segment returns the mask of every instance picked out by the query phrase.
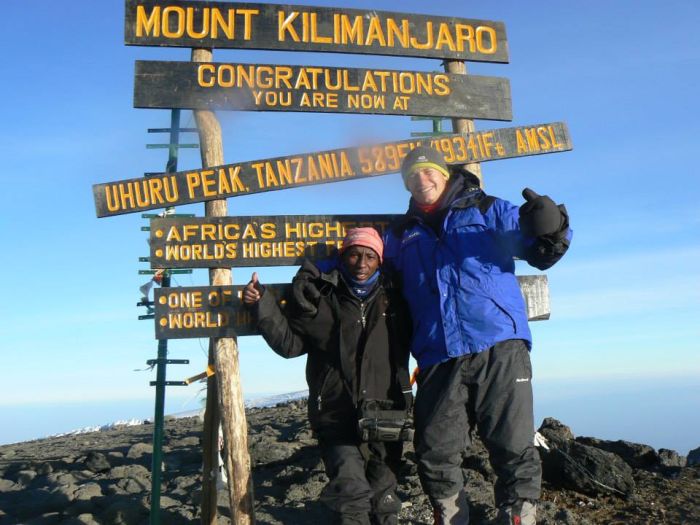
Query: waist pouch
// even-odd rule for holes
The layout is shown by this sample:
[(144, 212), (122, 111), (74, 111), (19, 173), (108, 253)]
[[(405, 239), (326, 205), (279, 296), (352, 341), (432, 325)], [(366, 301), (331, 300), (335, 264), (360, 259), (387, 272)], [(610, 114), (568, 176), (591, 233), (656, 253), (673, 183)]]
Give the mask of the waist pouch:
[(408, 416), (406, 410), (398, 410), (389, 408), (395, 406), (391, 400), (364, 400), (359, 408), (358, 421), (358, 433), (361, 440), (366, 442), (379, 441), (410, 441), (412, 437), (412, 421)]

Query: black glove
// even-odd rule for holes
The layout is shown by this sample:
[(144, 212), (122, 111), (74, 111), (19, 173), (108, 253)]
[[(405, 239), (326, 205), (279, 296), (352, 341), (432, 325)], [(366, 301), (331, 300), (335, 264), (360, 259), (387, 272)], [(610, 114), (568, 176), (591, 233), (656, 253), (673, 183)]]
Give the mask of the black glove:
[(321, 295), (319, 290), (313, 280), (320, 277), (320, 273), (316, 266), (306, 260), (293, 279), (292, 284), (292, 294), (297, 307), (303, 314), (314, 315), (317, 313), (317, 305)]
[(547, 195), (541, 196), (529, 188), (525, 188), (522, 193), (526, 201), (519, 209), (519, 222), (521, 230), (526, 236), (535, 237), (552, 234), (563, 233), (561, 229), (565, 230), (565, 216), (562, 211), (561, 207), (556, 205)]

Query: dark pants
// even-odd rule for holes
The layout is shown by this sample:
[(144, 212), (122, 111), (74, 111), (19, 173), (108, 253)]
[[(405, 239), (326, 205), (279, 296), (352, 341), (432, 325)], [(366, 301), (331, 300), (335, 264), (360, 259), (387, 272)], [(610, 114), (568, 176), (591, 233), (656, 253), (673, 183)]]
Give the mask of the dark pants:
[(475, 426), (489, 453), (490, 461), (498, 477), (494, 492), (497, 506), (518, 499), (540, 499), (541, 465), (539, 455), (533, 444), (534, 432), (533, 403), (531, 381), (532, 373), (528, 349), (522, 340), (506, 340), (483, 352), (455, 358), (421, 371), (418, 378), (418, 389), (415, 406), (415, 448), (418, 461), (418, 470), (424, 491), (433, 499), (442, 499), (452, 496), (464, 488), (464, 480), (461, 467), (463, 453), (471, 444), (469, 433)]
[(334, 512), (337, 525), (397, 525), (401, 504), (395, 492), (396, 486), (396, 473), (400, 459), (402, 448), (402, 442), (376, 443), (367, 443), (361, 448), (359, 443), (337, 444), (320, 441), (321, 452), (329, 482), (323, 491), (320, 499)]

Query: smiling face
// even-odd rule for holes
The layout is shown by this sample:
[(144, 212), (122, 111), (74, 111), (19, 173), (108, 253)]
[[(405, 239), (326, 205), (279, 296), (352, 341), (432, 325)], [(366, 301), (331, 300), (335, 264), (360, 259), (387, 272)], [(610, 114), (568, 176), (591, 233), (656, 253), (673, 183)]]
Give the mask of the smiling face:
[(342, 254), (342, 260), (346, 269), (351, 276), (358, 281), (364, 281), (371, 277), (378, 269), (380, 262), (379, 257), (375, 251), (367, 247), (354, 245), (347, 248)]
[(409, 176), (406, 181), (406, 185), (415, 201), (419, 204), (424, 205), (431, 205), (437, 202), (444, 191), (447, 184), (447, 178), (437, 169), (426, 167), (414, 170)]

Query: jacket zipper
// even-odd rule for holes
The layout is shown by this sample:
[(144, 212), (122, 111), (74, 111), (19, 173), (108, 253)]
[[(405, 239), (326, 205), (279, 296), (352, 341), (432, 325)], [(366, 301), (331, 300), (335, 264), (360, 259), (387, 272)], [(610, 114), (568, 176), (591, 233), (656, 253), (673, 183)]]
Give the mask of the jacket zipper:
[(317, 405), (319, 414), (320, 414), (322, 407), (322, 394), (328, 380), (328, 378), (330, 374), (330, 370), (327, 370), (323, 380), (319, 389), (319, 392), (317, 398)]
[(363, 329), (366, 327), (366, 318), (365, 305), (364, 301), (360, 301), (361, 321), (361, 322)]

